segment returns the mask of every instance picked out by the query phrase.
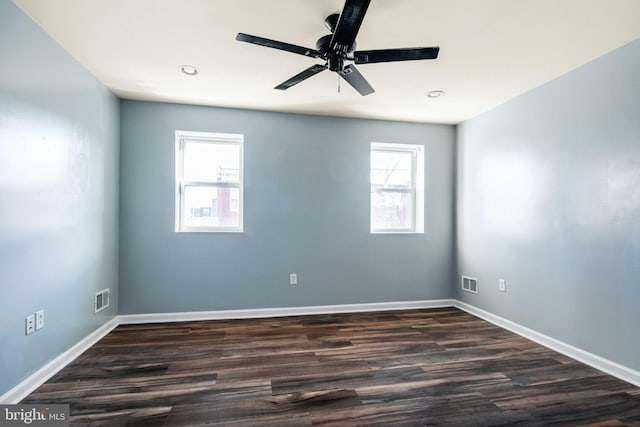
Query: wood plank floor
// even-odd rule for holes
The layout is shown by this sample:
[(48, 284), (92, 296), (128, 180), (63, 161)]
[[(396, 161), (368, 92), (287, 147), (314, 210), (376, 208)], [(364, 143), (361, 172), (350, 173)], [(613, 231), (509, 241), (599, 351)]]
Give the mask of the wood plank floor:
[(23, 403), (70, 403), (72, 425), (235, 426), (417, 426), (448, 425), (475, 426), (547, 426), (551, 425), (640, 426), (640, 389), (584, 365), (459, 310), (450, 308), (440, 309), (292, 317), (288, 318), (193, 322), (120, 326), (30, 395)]

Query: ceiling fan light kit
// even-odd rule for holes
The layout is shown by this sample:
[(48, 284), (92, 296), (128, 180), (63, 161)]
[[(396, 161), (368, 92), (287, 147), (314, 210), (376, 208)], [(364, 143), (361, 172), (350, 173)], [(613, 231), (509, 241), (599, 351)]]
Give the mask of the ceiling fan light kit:
[[(440, 47), (405, 48), (356, 51), (356, 38), (371, 0), (346, 0), (342, 13), (329, 15), (324, 22), (331, 33), (320, 38), (316, 43), (317, 48), (313, 49), (243, 33), (237, 33), (236, 40), (285, 51), (313, 58), (325, 60), (325, 64), (316, 64), (306, 69), (275, 87), (275, 89), (286, 90), (319, 73), (328, 69), (338, 74), (359, 93), (364, 96), (375, 91), (354, 65), (361, 64), (430, 59), (437, 59)], [(344, 62), (353, 62), (346, 66)]]

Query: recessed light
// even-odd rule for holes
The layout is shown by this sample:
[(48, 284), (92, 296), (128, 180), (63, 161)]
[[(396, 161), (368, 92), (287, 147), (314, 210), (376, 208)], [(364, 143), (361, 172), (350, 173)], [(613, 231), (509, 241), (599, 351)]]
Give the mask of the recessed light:
[(196, 67), (189, 65), (183, 65), (179, 66), (180, 71), (185, 74), (190, 76), (194, 76), (198, 74), (198, 71)]
[(442, 90), (435, 90), (428, 92), (427, 95), (430, 98), (437, 98), (444, 94), (445, 92)]

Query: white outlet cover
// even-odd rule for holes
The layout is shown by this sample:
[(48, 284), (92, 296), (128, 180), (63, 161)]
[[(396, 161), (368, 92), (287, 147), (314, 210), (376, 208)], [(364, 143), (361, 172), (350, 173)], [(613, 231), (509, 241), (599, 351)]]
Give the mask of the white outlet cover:
[(290, 273), (290, 285), (297, 285), (297, 275), (296, 273), (292, 273), (291, 275)]
[(506, 281), (504, 279), (500, 279), (499, 282), (499, 290), (502, 292), (506, 292)]
[(44, 318), (44, 310), (41, 310), (35, 313), (35, 331), (39, 330), (43, 328), (45, 323)]
[(25, 319), (25, 334), (27, 335), (32, 334), (35, 330), (35, 317), (33, 314), (28, 316)]

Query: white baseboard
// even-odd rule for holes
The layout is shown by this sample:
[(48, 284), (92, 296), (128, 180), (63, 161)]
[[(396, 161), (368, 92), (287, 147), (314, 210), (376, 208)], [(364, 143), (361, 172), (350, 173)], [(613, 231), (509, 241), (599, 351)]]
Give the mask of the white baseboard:
[(528, 328), (506, 319), (466, 303), (454, 299), (454, 306), (458, 308), (526, 338), (583, 363), (634, 385), (640, 387), (640, 371), (635, 370), (576, 347)]
[(50, 378), (114, 329), (119, 324), (117, 316), (112, 319), (91, 333), (60, 355), (43, 366), (20, 383), (4, 394), (0, 398), (0, 403), (5, 404), (17, 404)]
[(382, 311), (450, 307), (454, 306), (454, 300), (448, 299), (441, 300), (429, 300), (374, 303), (293, 307), (209, 311), (168, 313), (135, 314), (129, 315), (119, 315), (119, 324), (161, 323), (170, 322), (210, 320), (259, 318), (281, 317), (305, 315), (347, 313), (374, 311)]
[(138, 314), (117, 316), (93, 332), (69, 349), (39, 369), (33, 374), (0, 397), (0, 404), (14, 404), (19, 402), (120, 324), (156, 323), (207, 320), (262, 318), (307, 315), (417, 309), (455, 307), (460, 309), (531, 340), (604, 372), (640, 387), (640, 372), (573, 346), (463, 302), (452, 299), (430, 300), (316, 306), (252, 309), (170, 313)]

